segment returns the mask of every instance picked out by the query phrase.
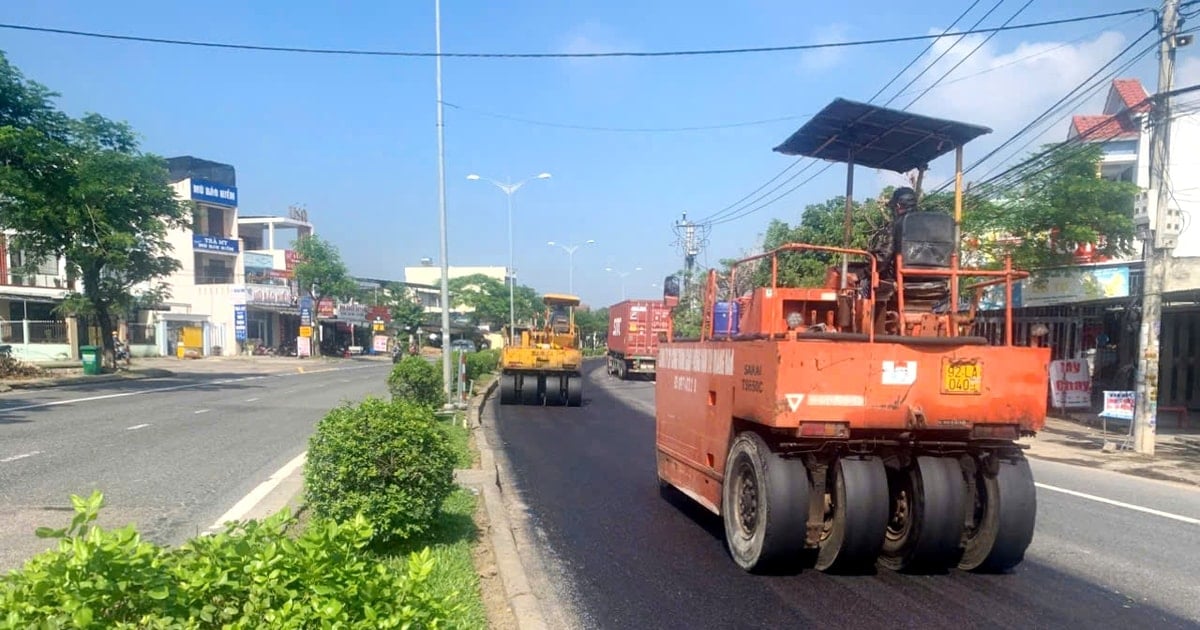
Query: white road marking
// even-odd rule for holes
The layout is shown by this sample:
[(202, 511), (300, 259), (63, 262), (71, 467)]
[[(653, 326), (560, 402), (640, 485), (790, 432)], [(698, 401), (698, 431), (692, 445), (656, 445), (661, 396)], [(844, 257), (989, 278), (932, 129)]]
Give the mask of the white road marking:
[(202, 414), (207, 412), (211, 410), (209, 409), (199, 409), (194, 412), (194, 414)]
[(259, 400), (259, 398), (258, 397), (254, 397), (252, 398), (246, 399), (246, 402), (254, 402)]
[(1200, 525), (1200, 519), (1180, 515), (1110, 499), (1098, 496), (1041, 483), (1035, 483), (1036, 487), (1098, 502), (1124, 508), (1170, 519), (1189, 524)]
[(142, 423), (144, 424), (139, 424), (128, 427), (124, 430), (135, 430), (143, 428), (150, 426), (150, 424), (146, 423)]
[(307, 451), (305, 451), (286, 464), (267, 479), (252, 490), (217, 520), (208, 530), (212, 531), (221, 529), (226, 522), (240, 520), (261, 501), (280, 483), (297, 469), (305, 463)]
[[(46, 402), (13, 407), (0, 407), (0, 412), (13, 412), (87, 402), (120, 398), (152, 393), (192, 389), (209, 386), (216, 384), (227, 384), (276, 377), (297, 376), (297, 374), (273, 374), (215, 381), (207, 381), (164, 387), (102, 395)], [(333, 371), (346, 371), (375, 368), (379, 366), (369, 365), (343, 368), (333, 368), (311, 371), (303, 374), (315, 374)]]
[(35, 456), (42, 453), (40, 451), (35, 451), (8, 457), (6, 458), (0, 459), (0, 463), (6, 463), (26, 458)]

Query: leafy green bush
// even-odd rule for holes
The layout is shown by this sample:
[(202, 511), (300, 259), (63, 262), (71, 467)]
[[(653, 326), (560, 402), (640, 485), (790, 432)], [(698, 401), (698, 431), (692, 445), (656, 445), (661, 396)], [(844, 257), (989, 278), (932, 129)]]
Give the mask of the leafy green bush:
[(436, 408), (444, 404), (443, 381), (440, 365), (435, 365), (422, 357), (409, 355), (394, 365), (388, 379), (389, 390), (395, 399), (401, 399)]
[(495, 371), (498, 367), (500, 356), (500, 350), (484, 350), (468, 354), (466, 358), (467, 364), (467, 378), (472, 381), (478, 380), (482, 377)]
[(437, 516), (442, 503), (454, 487), (453, 474), (456, 457), (446, 434), (440, 427), (431, 409), (402, 398), (389, 402), (369, 397), (358, 406), (345, 406), (332, 410), (319, 423), (310, 441), (305, 471), (306, 499), (315, 517), (345, 522), (361, 512), (374, 527), (376, 541), (386, 543), (400, 541), (426, 531)]
[(199, 537), (172, 551), (143, 541), (132, 527), (106, 531), (93, 524), (104, 498), (96, 492), (89, 499), (72, 496), (76, 513), (69, 527), (59, 530), (39, 529), (38, 536), (59, 538), (59, 547), (32, 558), (24, 567), (0, 579), (0, 628), (58, 627), (99, 628), (254, 628), (262, 627), (439, 628), (466, 612), (461, 595), (430, 579), (437, 567), (428, 547), (406, 559), (390, 568), (364, 550), (373, 536), (370, 524), (361, 515), (341, 524), (330, 521), (315, 522), (295, 540), (288, 533), (295, 521), (285, 509), (261, 522), (232, 523), (216, 535)]

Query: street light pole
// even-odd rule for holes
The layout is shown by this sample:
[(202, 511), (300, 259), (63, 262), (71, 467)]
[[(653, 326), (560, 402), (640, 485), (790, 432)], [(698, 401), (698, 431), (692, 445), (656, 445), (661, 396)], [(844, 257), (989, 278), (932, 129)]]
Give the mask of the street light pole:
[(442, 334), (441, 338), (442, 352), (443, 392), (447, 401), (446, 406), (450, 406), (452, 376), (451, 355), (448, 342), (450, 332), (448, 275), (449, 271), (445, 173), (444, 128), (442, 85), (441, 33), (440, 22), (440, 0), (435, 0), (435, 43), (437, 127), (438, 150), (439, 205), (441, 264), (441, 285), (440, 290), (442, 306), (441, 313)]
[(515, 255), (513, 231), (513, 195), (526, 183), (535, 179), (548, 179), (552, 176), (547, 172), (513, 183), (509, 180), (505, 183), (482, 177), (476, 174), (469, 174), (466, 179), (474, 181), (482, 180), (490, 182), (507, 195), (509, 244), (509, 262), (508, 277), (510, 300), (510, 312), (509, 343), (512, 344), (515, 337)]
[(584, 245), (596, 243), (594, 239), (588, 239), (582, 244), (564, 245), (550, 240), (547, 245), (556, 246), (567, 252), (569, 257), (569, 283), (568, 292), (573, 295), (573, 255), (578, 249)]
[(611, 267), (607, 267), (605, 270), (616, 274), (619, 276), (621, 285), (621, 298), (623, 302), (626, 298), (625, 287), (625, 278), (634, 272), (641, 271), (642, 267), (635, 267), (632, 271), (626, 272), (616, 270)]

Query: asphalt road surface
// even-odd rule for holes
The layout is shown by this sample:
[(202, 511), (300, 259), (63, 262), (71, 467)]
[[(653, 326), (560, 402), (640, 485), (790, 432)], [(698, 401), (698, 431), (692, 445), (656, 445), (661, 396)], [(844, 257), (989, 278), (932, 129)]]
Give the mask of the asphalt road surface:
[(145, 538), (173, 546), (207, 529), (243, 497), (303, 451), (317, 421), (330, 409), (346, 401), (359, 401), (368, 394), (385, 395), (388, 363), (353, 362), (339, 367), (270, 375), (202, 374), (36, 390), (18, 390), (0, 395), (0, 572), (15, 567), (37, 552), (55, 544), (33, 536), (37, 526), (65, 527), (71, 516), (69, 495), (89, 495), (94, 488), (104, 492), (107, 506), (101, 512), (100, 523), (109, 527), (135, 523)]
[(621, 382), (605, 375), (602, 364), (591, 363), (582, 408), (548, 408), (491, 405), (497, 419), (492, 443), (503, 447), (536, 536), (549, 546), (553, 575), (547, 577), (574, 606), (584, 628), (698, 628), (877, 627), (1196, 628), (1200, 620), (1200, 492), (1190, 487), (1045, 461), (1031, 462), (1039, 486), (1037, 531), (1024, 563), (1009, 575), (977, 575), (955, 570), (941, 575), (907, 576), (884, 570), (869, 576), (830, 576), (810, 569), (784, 576), (754, 576), (737, 569), (725, 550), (720, 519), (685, 498), (667, 501), (659, 495), (654, 462), (653, 382)]

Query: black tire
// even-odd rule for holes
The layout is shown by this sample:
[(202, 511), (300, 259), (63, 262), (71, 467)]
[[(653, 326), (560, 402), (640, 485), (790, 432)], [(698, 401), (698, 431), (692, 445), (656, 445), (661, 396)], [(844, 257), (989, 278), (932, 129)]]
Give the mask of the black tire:
[(515, 374), (502, 374), (500, 378), (500, 401), (502, 405), (510, 405), (518, 402), (517, 385), (517, 378)]
[(1036, 519), (1036, 489), (1028, 461), (1022, 455), (1014, 459), (1000, 459), (997, 475), (986, 474), (983, 464), (977, 464), (976, 483), (977, 494), (973, 511), (972, 525), (967, 529), (966, 543), (957, 567), (964, 570), (988, 573), (999, 573), (1008, 571), (1023, 561), (1025, 552), (1032, 541)]
[(617, 361), (616, 368), (616, 374), (618, 379), (623, 381), (627, 379), (627, 367), (626, 363), (624, 359)]
[(540, 403), (539, 380), (538, 376), (533, 374), (524, 374), (520, 376), (520, 396), (522, 405), (537, 405)]
[(819, 570), (827, 572), (861, 572), (873, 567), (881, 549), (889, 518), (888, 486), (885, 468), (880, 457), (870, 456), (859, 458), (842, 458), (832, 467), (829, 487), (824, 490), (832, 495), (831, 511), (826, 514), (815, 566)]
[(752, 432), (742, 432), (732, 443), (726, 463), (721, 508), (727, 547), (735, 563), (746, 571), (757, 573), (777, 568), (789, 562), (798, 560), (804, 544), (807, 519), (809, 480), (803, 461), (785, 459), (771, 451), (761, 436)]
[(890, 517), (879, 559), (880, 566), (899, 571), (936, 571), (955, 566), (959, 558), (964, 522), (965, 483), (961, 467), (956, 459), (942, 457), (920, 456), (907, 469), (889, 469)]
[(568, 378), (567, 387), (567, 405), (574, 407), (580, 407), (582, 403), (583, 378), (579, 375), (573, 375)]

